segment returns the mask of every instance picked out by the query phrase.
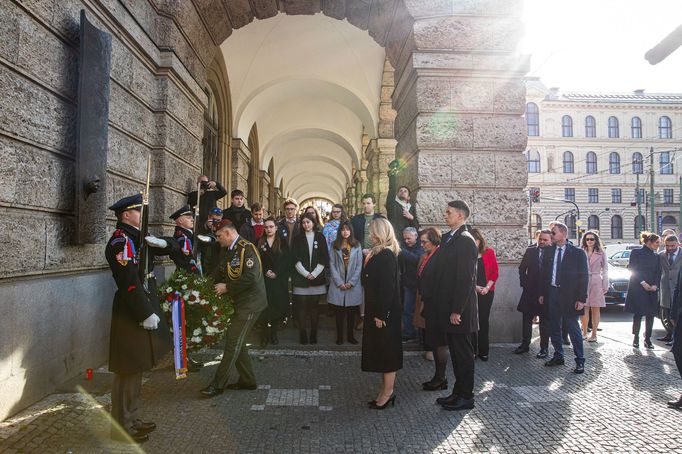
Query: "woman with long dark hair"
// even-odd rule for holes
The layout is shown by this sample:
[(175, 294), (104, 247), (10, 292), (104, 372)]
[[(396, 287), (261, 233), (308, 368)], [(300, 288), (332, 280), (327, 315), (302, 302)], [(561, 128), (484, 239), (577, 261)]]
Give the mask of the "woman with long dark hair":
[[(605, 307), (605, 295), (608, 290), (608, 267), (606, 254), (604, 250), (603, 245), (596, 231), (590, 230), (583, 235), (581, 242), (581, 247), (587, 253), (589, 278), (588, 283), (588, 293), (585, 305), (585, 309), (584, 313), (581, 317), (581, 322), (583, 339), (593, 342), (597, 342), (597, 330), (600, 319), (600, 308)], [(592, 316), (592, 333), (588, 340), (587, 334), (590, 312)]]
[[(295, 270), (292, 276), (294, 304), (294, 313), (299, 325), (300, 333), (299, 339), (301, 344), (316, 344), (319, 313), (319, 298), (327, 292), (324, 270), (329, 266), (329, 254), (324, 237), (319, 230), (319, 225), (313, 214), (305, 213), (300, 220), (300, 232), (293, 240), (291, 257)], [(306, 321), (310, 317), (310, 336), (306, 329)]]
[(495, 284), (499, 276), (499, 271), (498, 264), (494, 250), (488, 247), (484, 236), (480, 230), (476, 228), (471, 228), (470, 232), (474, 239), (478, 250), (477, 278), (476, 287), (478, 306), (479, 330), (477, 335), (472, 336), (472, 343), (478, 358), (484, 361), (488, 361), (489, 355), (489, 318), (494, 296)]
[(288, 276), (287, 243), (280, 240), (277, 230), (277, 222), (272, 216), (264, 221), (264, 233), (257, 244), (261, 258), (268, 303), (268, 307), (261, 313), (262, 330), (261, 345), (265, 346), (269, 343), (278, 344), (277, 331), (277, 325), (287, 312), (288, 306)]
[(339, 226), (338, 233), (330, 251), (330, 283), (327, 295), (327, 301), (334, 307), (335, 311), (337, 339), (335, 343), (339, 345), (343, 343), (343, 335), (344, 317), (346, 321), (347, 341), (352, 344), (359, 343), (354, 337), (355, 315), (358, 307), (363, 302), (363, 292), (361, 284), (361, 275), (363, 260), (362, 249), (359, 242), (354, 238), (351, 221), (345, 220)]

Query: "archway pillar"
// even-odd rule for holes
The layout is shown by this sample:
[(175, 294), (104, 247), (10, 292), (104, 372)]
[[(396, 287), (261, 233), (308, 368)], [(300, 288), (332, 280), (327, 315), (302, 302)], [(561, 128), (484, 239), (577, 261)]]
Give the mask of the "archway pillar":
[(369, 144), (366, 150), (366, 154), (368, 163), (367, 170), (367, 191), (373, 193), (377, 199), (377, 211), (386, 214), (385, 203), (389, 185), (388, 172), (388, 164), (395, 159), (395, 155), (397, 142), (395, 139), (373, 139)]
[(404, 161), (405, 168), (398, 178), (398, 183), (412, 188), (419, 218), (423, 226), (443, 227), (443, 213), (449, 200), (463, 199), (470, 205), (473, 214), (468, 222), (481, 229), (496, 252), (502, 269), (499, 284), (505, 290), (496, 296), (495, 309), (491, 317), (491, 336), (494, 341), (512, 341), (520, 339), (520, 323), (509, 323), (509, 319), (519, 318), (515, 309), (520, 295), (516, 267), (526, 245), (527, 200), (523, 190), (527, 181), (527, 171), (523, 153), (527, 140), (526, 124), (522, 117), (525, 105), (525, 86), (523, 78), (529, 67), (529, 57), (514, 53), (522, 33), (521, 10), (511, 10), (505, 7), (501, 13), (490, 5), (491, 1), (465, 2), (472, 9), (445, 16), (416, 19), (413, 25), (413, 37), (407, 41), (413, 46), (397, 81), (393, 97), (393, 106), (397, 112), (395, 127), (397, 141), (396, 156)]
[(239, 138), (234, 138), (232, 141), (232, 160), (231, 165), (232, 175), (231, 179), (232, 187), (228, 189), (228, 192), (235, 189), (239, 189), (244, 192), (249, 203), (254, 202), (248, 198), (252, 195), (249, 192), (249, 172), (251, 161), (251, 152), (245, 143)]
[(266, 211), (269, 210), (270, 205), (271, 183), (270, 175), (267, 171), (259, 170), (260, 194), (260, 199), (259, 201)]

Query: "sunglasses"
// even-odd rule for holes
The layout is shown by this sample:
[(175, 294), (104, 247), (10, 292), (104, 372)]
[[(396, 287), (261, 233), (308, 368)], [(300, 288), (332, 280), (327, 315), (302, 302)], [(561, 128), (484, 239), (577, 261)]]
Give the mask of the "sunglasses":
[(596, 239), (594, 238), (585, 238), (585, 241), (596, 241)]

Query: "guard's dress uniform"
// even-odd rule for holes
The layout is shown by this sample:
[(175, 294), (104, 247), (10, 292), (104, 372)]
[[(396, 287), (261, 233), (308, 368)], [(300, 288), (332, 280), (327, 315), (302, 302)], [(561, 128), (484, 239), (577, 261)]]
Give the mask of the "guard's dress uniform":
[(193, 245), (192, 241), (194, 236), (192, 231), (177, 225), (174, 232), (173, 239), (178, 243), (179, 251), (177, 254), (172, 254), (171, 257), (177, 267), (189, 272), (199, 274), (199, 270), (193, 255)]
[(234, 301), (235, 311), (227, 332), (223, 357), (211, 385), (221, 391), (227, 385), (229, 373), (235, 366), (239, 375), (239, 385), (248, 388), (256, 386), (256, 380), (253, 372), (246, 342), (247, 337), (261, 313), (267, 306), (267, 299), (260, 257), (255, 246), (251, 243), (238, 236), (231, 246), (222, 250), (220, 264), (214, 276), (215, 283), (225, 283), (227, 287), (227, 293)]
[[(110, 340), (109, 370), (114, 373), (114, 382), (112, 390), (112, 416), (124, 429), (131, 431), (137, 418), (142, 372), (151, 369), (163, 355), (172, 348), (170, 332), (166, 324), (162, 322), (153, 331), (144, 328), (139, 324), (155, 313), (162, 321), (164, 318), (158, 301), (156, 283), (154, 277), (149, 277), (147, 292), (144, 288), (138, 273), (138, 259), (136, 255), (140, 245), (140, 233), (138, 229), (127, 224), (119, 222), (105, 249), (105, 255), (112, 272), (117, 288), (113, 301)], [(149, 253), (150, 273), (153, 273), (153, 250), (150, 246)], [(164, 255), (170, 251), (163, 250)]]

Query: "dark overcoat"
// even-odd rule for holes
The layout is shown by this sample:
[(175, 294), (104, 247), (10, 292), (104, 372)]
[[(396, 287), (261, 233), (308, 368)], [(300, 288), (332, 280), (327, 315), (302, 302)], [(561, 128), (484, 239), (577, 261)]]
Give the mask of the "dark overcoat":
[[(288, 255), (287, 251), (288, 247), (285, 242), (279, 241), (280, 247), (276, 253), (270, 246), (265, 238), (261, 238), (259, 247), (259, 251), (262, 261), (264, 279), (268, 303), (267, 309), (263, 312), (262, 317), (268, 321), (273, 321), (285, 316), (289, 302), (288, 285)], [(275, 273), (276, 277), (272, 279), (266, 276), (268, 271)]]
[(177, 268), (179, 268), (191, 273), (200, 274), (193, 256), (193, 247), (194, 236), (192, 231), (176, 225), (175, 229), (173, 239), (177, 246), (170, 255)]
[[(570, 243), (566, 243), (559, 269), (559, 273), (557, 277), (560, 287), (557, 291), (557, 300), (561, 307), (562, 314), (568, 318), (584, 314), (584, 309), (576, 310), (575, 306), (576, 302), (586, 303), (587, 298), (589, 277), (587, 255), (583, 249), (575, 247)], [(546, 306), (548, 303), (547, 298), (551, 284), (556, 246), (544, 248), (543, 255), (542, 271), (543, 289), (542, 293)]]
[[(432, 347), (445, 345), (447, 333), (470, 334), (478, 331), (478, 315), (476, 287), (478, 252), (473, 236), (467, 231), (466, 226), (461, 226), (452, 236), (444, 235), (436, 259), (438, 290), (433, 299), (432, 312), (427, 320), (427, 340)], [(461, 322), (457, 325), (450, 323), (450, 316), (453, 312), (461, 315)]]
[[(371, 257), (365, 266), (362, 273), (362, 284), (365, 294), (365, 320), (363, 329), (361, 366), (363, 371), (386, 373), (396, 371), (402, 368), (403, 362), (403, 354), (401, 336), (401, 323), (402, 319), (400, 297), (398, 265), (397, 258), (390, 249), (384, 249), (378, 254)], [(376, 328), (375, 318), (385, 321), (386, 326), (382, 328)]]
[(660, 260), (656, 252), (645, 246), (631, 250), (628, 268), (631, 272), (625, 304), (624, 311), (639, 315), (648, 315), (653, 316), (658, 314), (658, 291), (654, 292), (648, 292), (642, 287), (641, 282), (644, 281), (651, 285), (660, 286), (662, 274)]
[[(329, 266), (329, 252), (327, 246), (326, 240), (321, 232), (314, 232), (312, 255), (310, 254), (308, 242), (304, 231), (302, 231), (293, 239), (291, 261), (293, 265), (300, 262), (307, 271), (312, 272), (321, 263), (327, 270)], [(306, 288), (308, 287), (326, 285), (326, 273), (322, 272), (313, 280), (309, 280), (294, 269), (292, 273), (292, 280), (293, 286)]]
[[(150, 370), (172, 346), (170, 333), (159, 303), (155, 278), (148, 279), (148, 291), (145, 290), (138, 274), (139, 269), (135, 253), (140, 247), (139, 230), (129, 225), (119, 222), (105, 249), (105, 255), (117, 287), (113, 302), (110, 338), (109, 371), (120, 374), (133, 374)], [(146, 330), (139, 324), (155, 313), (161, 321), (156, 330)], [(149, 261), (152, 272), (154, 248), (149, 248)], [(160, 254), (169, 254), (168, 250), (156, 250)]]
[(539, 304), (539, 296), (541, 295), (542, 281), (542, 270), (540, 258), (540, 249), (536, 244), (527, 248), (519, 266), (519, 278), (522, 289), (522, 294), (517, 307), (518, 311), (529, 314), (532, 316), (539, 315), (547, 315), (547, 305)]

